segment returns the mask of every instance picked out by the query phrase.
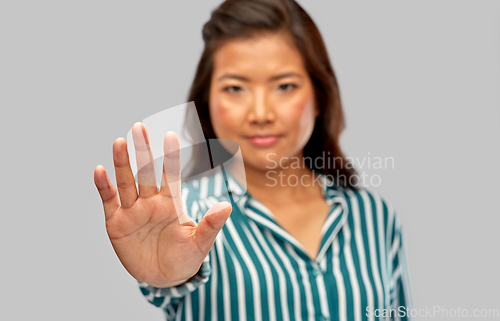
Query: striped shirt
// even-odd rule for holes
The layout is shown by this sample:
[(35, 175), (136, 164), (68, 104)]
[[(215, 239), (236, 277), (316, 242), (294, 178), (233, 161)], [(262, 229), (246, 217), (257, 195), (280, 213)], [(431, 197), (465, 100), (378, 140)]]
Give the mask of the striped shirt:
[(272, 213), (265, 206), (243, 189), (227, 170), (224, 174), (217, 168), (202, 177), (182, 184), (183, 202), (187, 212), (197, 225), (209, 208), (220, 201), (230, 201), (234, 207), (232, 213), (217, 237), (213, 246), (196, 275), (183, 284), (168, 288), (157, 288), (139, 281), (140, 289), (149, 302), (164, 310), (167, 320), (324, 320), (411, 320), (412, 301), (406, 255), (406, 248), (403, 239), (401, 222), (392, 205), (375, 193), (364, 188), (357, 190), (340, 187), (326, 176), (315, 172), (330, 210), (321, 231), (322, 240), (317, 257), (313, 260), (302, 245), (276, 222)]

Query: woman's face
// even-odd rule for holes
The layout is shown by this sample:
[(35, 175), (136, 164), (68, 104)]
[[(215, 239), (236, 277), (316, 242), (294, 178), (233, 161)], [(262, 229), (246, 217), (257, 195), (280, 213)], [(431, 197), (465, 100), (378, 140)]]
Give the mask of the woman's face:
[(240, 146), (245, 165), (263, 171), (276, 166), (275, 160), (284, 166), (294, 161), (291, 157), (300, 157), (304, 147), (311, 136), (318, 111), (316, 107), (314, 92), (310, 78), (305, 68), (301, 54), (293, 45), (290, 38), (282, 34), (266, 34), (247, 39), (230, 40), (217, 49), (213, 56), (214, 66), (211, 81), (209, 103), (210, 118), (217, 138), (235, 140)]

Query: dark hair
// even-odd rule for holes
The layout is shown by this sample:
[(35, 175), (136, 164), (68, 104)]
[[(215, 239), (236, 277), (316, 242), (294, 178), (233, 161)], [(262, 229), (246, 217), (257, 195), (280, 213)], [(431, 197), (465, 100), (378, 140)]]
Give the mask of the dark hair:
[[(200, 120), (205, 139), (217, 139), (212, 126), (209, 114), (209, 99), (210, 85), (213, 68), (213, 54), (223, 43), (231, 39), (252, 37), (261, 33), (276, 32), (284, 32), (291, 35), (297, 48), (300, 52), (313, 85), (317, 105), (320, 110), (320, 114), (316, 119), (315, 127), (310, 139), (304, 148), (304, 158), (314, 160), (325, 156), (333, 158), (335, 163), (329, 166), (317, 167), (314, 161), (308, 164), (311, 169), (324, 174), (333, 176), (335, 182), (341, 186), (355, 188), (358, 183), (358, 178), (352, 165), (345, 157), (340, 147), (339, 142), (340, 135), (345, 125), (339, 90), (335, 74), (331, 65), (326, 48), (319, 31), (309, 15), (293, 0), (227, 0), (212, 12), (210, 20), (203, 27), (203, 39), (205, 44), (189, 94), (188, 101), (193, 101)], [(201, 153), (196, 147), (193, 151), (193, 166)], [(186, 121), (193, 119), (192, 115), (187, 114)], [(192, 126), (187, 125), (188, 133)]]

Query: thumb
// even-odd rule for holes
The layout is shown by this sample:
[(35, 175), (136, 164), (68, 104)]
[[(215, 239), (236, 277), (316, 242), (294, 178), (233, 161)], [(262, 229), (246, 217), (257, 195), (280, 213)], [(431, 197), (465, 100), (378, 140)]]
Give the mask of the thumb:
[(201, 247), (210, 249), (213, 245), (213, 244), (218, 233), (222, 228), (229, 217), (232, 211), (232, 207), (229, 202), (223, 201), (212, 206), (207, 212), (200, 222), (199, 222), (195, 232), (197, 241)]

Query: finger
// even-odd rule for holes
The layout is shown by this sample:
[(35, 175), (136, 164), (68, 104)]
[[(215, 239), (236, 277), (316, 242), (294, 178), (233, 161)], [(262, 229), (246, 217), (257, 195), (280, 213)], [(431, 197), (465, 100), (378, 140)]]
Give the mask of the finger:
[(103, 166), (99, 165), (94, 169), (94, 181), (100, 195), (102, 201), (105, 214), (105, 217), (108, 218), (117, 211), (120, 205), (118, 197), (116, 188), (112, 185), (106, 172)]
[(147, 198), (158, 193), (158, 190), (156, 182), (154, 160), (152, 151), (150, 147), (150, 139), (145, 125), (139, 122), (133, 125), (132, 132), (136, 155), (137, 165), (138, 170), (137, 174), (139, 189), (139, 196)]
[(181, 198), (181, 170), (180, 147), (180, 142), (178, 136), (172, 131), (170, 131), (165, 134), (164, 141), (164, 155), (163, 164), (162, 185), (160, 191), (162, 195), (173, 198)]
[(216, 237), (218, 233), (222, 228), (229, 217), (232, 211), (232, 205), (228, 202), (224, 201), (216, 204), (210, 208), (202, 219), (199, 223), (196, 229), (194, 234), (196, 238), (196, 242), (200, 248), (208, 253), (208, 252), (213, 245)]
[(129, 160), (129, 156), (127, 148), (127, 144), (126, 140), (122, 138), (118, 138), (113, 145), (113, 159), (114, 163), (117, 186), (121, 204), (122, 208), (127, 208), (131, 207), (136, 200), (138, 196), (134, 177), (131, 168)]
[(178, 136), (172, 131), (170, 131), (165, 134), (164, 141), (164, 153), (162, 177), (162, 185), (160, 190), (160, 194), (171, 199), (173, 203), (180, 224), (191, 223), (192, 221), (183, 208), (181, 193), (181, 170), (180, 147), (180, 142)]

